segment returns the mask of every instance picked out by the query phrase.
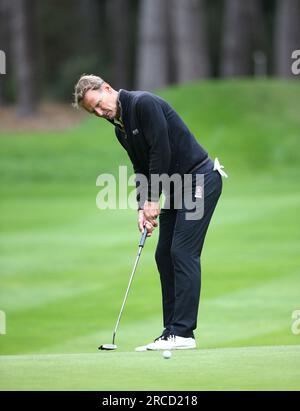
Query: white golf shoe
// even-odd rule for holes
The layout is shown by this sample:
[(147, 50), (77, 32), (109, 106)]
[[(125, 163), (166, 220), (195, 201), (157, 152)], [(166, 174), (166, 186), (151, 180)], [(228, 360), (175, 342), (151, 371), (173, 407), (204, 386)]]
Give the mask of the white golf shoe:
[[(139, 352), (143, 352), (147, 351), (147, 349), (148, 345), (153, 344), (151, 343), (146, 345), (143, 346), (139, 346), (135, 348), (135, 351)], [(163, 332), (160, 336), (155, 339), (154, 342), (156, 342), (158, 340), (164, 339), (170, 334), (168, 333)]]
[(180, 350), (187, 349), (195, 349), (196, 347), (196, 342), (194, 338), (189, 338), (178, 336), (173, 335), (171, 334), (172, 335), (158, 337), (154, 342), (147, 345), (147, 350), (172, 350), (176, 349)]

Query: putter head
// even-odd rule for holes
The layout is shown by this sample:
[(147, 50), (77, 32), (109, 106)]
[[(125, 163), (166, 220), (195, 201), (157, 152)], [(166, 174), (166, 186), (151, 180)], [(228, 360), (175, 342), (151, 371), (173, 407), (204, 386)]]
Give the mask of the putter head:
[(117, 349), (117, 345), (113, 344), (104, 344), (100, 346), (97, 348), (100, 350), (113, 350)]

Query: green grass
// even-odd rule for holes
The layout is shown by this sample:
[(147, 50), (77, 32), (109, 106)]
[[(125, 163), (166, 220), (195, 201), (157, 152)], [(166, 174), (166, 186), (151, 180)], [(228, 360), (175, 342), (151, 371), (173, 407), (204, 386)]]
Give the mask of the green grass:
[(208, 82), (172, 88), (161, 92), (181, 114), (198, 139), (208, 150), (212, 158), (218, 156), (230, 177), (223, 181), (223, 193), (207, 235), (202, 260), (202, 291), (196, 336), (199, 349), (187, 352), (174, 352), (171, 360), (163, 360), (160, 353), (134, 353), (134, 347), (149, 342), (162, 331), (160, 284), (153, 256), (158, 233), (147, 241), (119, 329), (117, 340), (118, 352), (95, 352), (98, 344), (111, 342), (112, 333), (132, 268), (140, 235), (136, 227), (136, 212), (132, 210), (99, 210), (95, 203), (97, 193), (96, 178), (102, 172), (118, 175), (118, 165), (130, 165), (125, 152), (115, 138), (110, 124), (91, 118), (69, 131), (53, 133), (8, 133), (0, 135), (0, 211), (1, 215), (0, 248), (0, 309), (6, 312), (7, 333), (0, 336), (0, 389), (66, 389), (125, 390), (170, 389), (174, 390), (233, 389), (300, 389), (299, 354), (300, 335), (294, 335), (291, 330), (293, 310), (300, 309), (299, 205), (300, 147), (299, 83), (270, 81)]
[(1, 360), (1, 366), (2, 372), (0, 378), (1, 386), (8, 390), (15, 386), (20, 390), (27, 390), (33, 387), (37, 390), (42, 390), (46, 388), (50, 390), (105, 390), (114, 391), (117, 385), (119, 390), (152, 390), (222, 390), (226, 389), (235, 390), (295, 390), (299, 389), (300, 365), (300, 346), (289, 346), (265, 347), (257, 347), (205, 349), (196, 351), (175, 351), (169, 360), (163, 359), (161, 352), (134, 353), (130, 352), (104, 352), (97, 354), (68, 354), (7, 356)]

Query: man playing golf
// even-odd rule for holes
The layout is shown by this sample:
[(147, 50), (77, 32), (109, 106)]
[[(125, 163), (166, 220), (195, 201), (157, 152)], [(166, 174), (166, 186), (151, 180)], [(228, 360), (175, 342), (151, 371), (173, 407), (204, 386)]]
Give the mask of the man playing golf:
[[(114, 90), (111, 86), (99, 77), (92, 75), (82, 75), (75, 87), (74, 106), (82, 107), (90, 113), (107, 120), (114, 125), (116, 137), (127, 152), (132, 163), (135, 173), (144, 175), (147, 179), (147, 190), (138, 194), (138, 225), (141, 232), (146, 225), (149, 237), (158, 225), (157, 219), (159, 218), (159, 237), (155, 257), (161, 281), (164, 329), (161, 335), (148, 345), (136, 349), (141, 350), (190, 349), (197, 348), (193, 332), (196, 328), (200, 295), (201, 281), (200, 257), (206, 233), (212, 216), (222, 190), (222, 176), (228, 177), (216, 158), (214, 163), (209, 157), (207, 152), (197, 141), (174, 109), (163, 99), (149, 92), (139, 91)], [(196, 203), (200, 200), (203, 204), (203, 211), (198, 218), (187, 219), (187, 208), (184, 202), (177, 205), (175, 191), (180, 192), (185, 187), (178, 185), (168, 193), (168, 207), (160, 208), (159, 198), (164, 187), (154, 185), (151, 177), (154, 176), (191, 175), (191, 194)], [(198, 179), (199, 175), (204, 176), (200, 185)]]

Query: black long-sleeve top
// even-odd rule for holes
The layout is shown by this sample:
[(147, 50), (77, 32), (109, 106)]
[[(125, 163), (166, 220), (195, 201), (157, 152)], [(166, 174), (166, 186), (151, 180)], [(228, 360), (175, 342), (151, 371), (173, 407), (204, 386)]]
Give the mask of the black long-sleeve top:
[[(118, 139), (127, 152), (132, 163), (135, 173), (144, 174), (148, 180), (148, 195), (146, 196), (148, 200), (158, 201), (161, 191), (157, 192), (151, 185), (151, 175), (154, 174), (160, 175), (164, 173), (170, 176), (175, 173), (183, 176), (208, 157), (208, 153), (197, 141), (175, 110), (164, 100), (160, 97), (149, 92), (141, 91), (129, 91), (121, 89), (118, 96), (118, 100), (120, 107), (123, 129), (111, 121), (115, 126), (115, 132)], [(144, 204), (139, 204), (139, 209)]]

